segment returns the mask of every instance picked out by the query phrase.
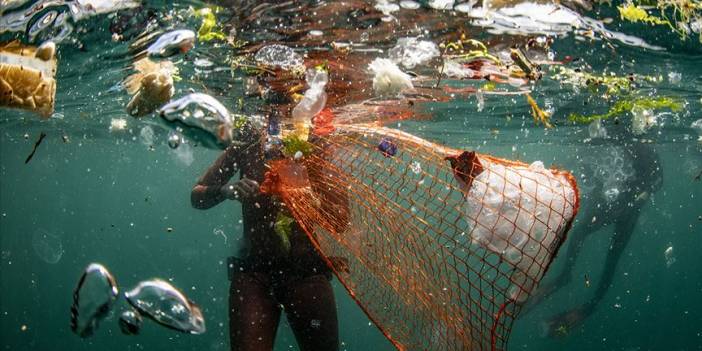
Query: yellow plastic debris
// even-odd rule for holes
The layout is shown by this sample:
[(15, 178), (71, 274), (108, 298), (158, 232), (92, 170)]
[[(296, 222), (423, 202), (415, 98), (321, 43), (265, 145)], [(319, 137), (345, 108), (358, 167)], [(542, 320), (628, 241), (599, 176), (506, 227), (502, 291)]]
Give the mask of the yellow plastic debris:
[(173, 75), (177, 73), (177, 69), (172, 62), (166, 60), (155, 62), (147, 58), (142, 58), (132, 65), (137, 72), (128, 77), (124, 82), (125, 89), (133, 96), (127, 106), (127, 110), (129, 114), (135, 117), (143, 116), (150, 113), (170, 100), (174, 93), (173, 79)]
[(54, 110), (56, 87), (55, 77), (57, 64), (55, 55), (56, 47), (53, 42), (47, 42), (38, 47), (22, 45), (18, 40), (0, 45), (0, 106), (5, 107), (25, 109), (35, 112), (44, 118), (49, 118)]

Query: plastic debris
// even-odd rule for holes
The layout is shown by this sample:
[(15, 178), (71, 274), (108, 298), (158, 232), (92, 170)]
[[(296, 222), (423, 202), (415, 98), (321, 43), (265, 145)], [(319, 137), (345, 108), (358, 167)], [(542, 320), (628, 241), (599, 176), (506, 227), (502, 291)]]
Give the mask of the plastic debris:
[(200, 308), (186, 297), (183, 293), (167, 282), (159, 279), (154, 279), (141, 282), (134, 288), (124, 294), (128, 302), (143, 315), (166, 327), (179, 331), (192, 334), (201, 334), (205, 332), (205, 322)]
[(376, 94), (380, 96), (397, 96), (404, 91), (413, 90), (414, 88), (410, 76), (400, 70), (397, 65), (388, 59), (377, 58), (369, 64), (369, 68), (374, 75), (373, 82), (373, 88)]
[(158, 62), (151, 61), (147, 57), (135, 62), (133, 66), (137, 72), (128, 77), (123, 84), (128, 92), (132, 97), (127, 106), (128, 113), (134, 117), (143, 116), (152, 112), (157, 108), (167, 102), (174, 95), (173, 75), (177, 73), (177, 69), (171, 62), (166, 60)]
[(458, 4), (454, 7), (454, 10), (459, 12), (466, 13), (471, 13), (475, 5), (476, 3), (477, 5), (477, 0), (472, 0), (470, 1)]
[(54, 112), (56, 85), (55, 77), (57, 64), (55, 55), (56, 47), (53, 42), (46, 42), (38, 47), (26, 46), (16, 40), (0, 46), (0, 107), (20, 108), (34, 112), (45, 118), (49, 118)]
[[(520, 302), (524, 301), (540, 277), (532, 273), (535, 267), (548, 260), (549, 250), (559, 243), (560, 235), (567, 223), (575, 214), (575, 193), (564, 178), (556, 176), (539, 161), (532, 163), (528, 168), (504, 166), (486, 159), (479, 159), (481, 171), (469, 186), (468, 197), (466, 203), (466, 215), (472, 228), (470, 234), (473, 242), (499, 255), (507, 261), (519, 267), (521, 272), (512, 278), (511, 298)], [(562, 213), (552, 213), (553, 208), (562, 209)], [(542, 247), (550, 249), (542, 251)]]
[(397, 151), (397, 146), (391, 139), (387, 138), (383, 138), (378, 145), (378, 149), (382, 152), (385, 157), (391, 157), (396, 155)]
[(439, 49), (437, 45), (430, 41), (422, 40), (411, 38), (402, 38), (398, 39), (397, 44), (392, 48), (388, 52), (390, 60), (397, 64), (400, 64), (406, 68), (411, 69), (418, 65), (421, 65), (440, 55)]
[(217, 99), (209, 95), (201, 93), (192, 93), (185, 96), (169, 102), (158, 110), (159, 115), (164, 119), (170, 122), (178, 121), (188, 126), (201, 129), (216, 137), (218, 143), (224, 147), (235, 141), (235, 131), (243, 127), (247, 120), (245, 116), (231, 114), (225, 106), (220, 103)]
[(396, 3), (390, 2), (387, 0), (377, 0), (375, 5), (375, 9), (381, 12), (385, 15), (388, 16), (392, 13), (400, 10), (400, 6)]
[(127, 120), (122, 118), (112, 118), (110, 121), (110, 125), (109, 130), (114, 132), (115, 131), (120, 131), (125, 129), (127, 125)]
[(606, 129), (602, 126), (602, 123), (600, 119), (596, 119), (591, 122), (588, 127), (588, 131), (590, 138), (605, 138), (607, 137), (607, 133)]
[(309, 129), (312, 123), (312, 118), (320, 112), (325, 107), (327, 99), (327, 95), (324, 90), (328, 80), (328, 75), (326, 71), (317, 69), (309, 69), (306, 74), (306, 81), (309, 87), (301, 101), (295, 107), (292, 112), (292, 117), (295, 130), (299, 137), (306, 140), (309, 133)]
[(32, 246), (37, 256), (47, 263), (51, 264), (55, 264), (59, 262), (64, 252), (61, 236), (43, 229), (36, 229), (32, 235)]
[(135, 335), (139, 334), (143, 320), (139, 312), (133, 309), (125, 310), (120, 316), (119, 321), (119, 327), (123, 334), (128, 335)]
[(634, 107), (631, 111), (632, 116), (631, 123), (631, 130), (634, 135), (639, 135), (644, 134), (647, 130), (656, 125), (658, 121), (658, 117), (654, 114), (652, 110), (638, 107)]
[(670, 267), (672, 265), (676, 262), (676, 259), (673, 246), (669, 245), (664, 251), (664, 255), (666, 263), (666, 267)]
[(456, 0), (429, 0), (427, 4), (429, 7), (440, 10), (449, 10), (453, 8), (455, 1)]
[(113, 276), (103, 265), (96, 263), (92, 263), (85, 270), (81, 276), (77, 285), (73, 293), (73, 303), (71, 307), (71, 330), (81, 337), (87, 337), (92, 335), (98, 327), (100, 321), (108, 315), (112, 308), (118, 296), (118, 290), (116, 282)]
[(409, 0), (402, 0), (399, 5), (400, 5), (401, 8), (408, 9), (412, 10), (417, 9), (421, 7), (421, 4), (415, 1)]
[(196, 38), (194, 32), (190, 30), (174, 30), (161, 35), (157, 40), (146, 49), (149, 56), (163, 58), (172, 56), (181, 53), (185, 53), (189, 51), (194, 47)]
[(256, 52), (254, 58), (257, 63), (270, 68), (280, 68), (285, 70), (298, 69), (303, 66), (303, 57), (290, 48), (283, 45), (275, 44), (265, 46)]

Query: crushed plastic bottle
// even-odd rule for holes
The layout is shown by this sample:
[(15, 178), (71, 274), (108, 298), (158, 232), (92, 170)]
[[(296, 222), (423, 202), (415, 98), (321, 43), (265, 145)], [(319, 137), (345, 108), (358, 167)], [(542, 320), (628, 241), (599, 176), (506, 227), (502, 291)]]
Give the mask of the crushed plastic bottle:
[(394, 47), (390, 49), (388, 53), (390, 60), (397, 64), (400, 64), (406, 68), (411, 69), (418, 65), (421, 65), (440, 55), (439, 49), (437, 45), (431, 41), (421, 40), (417, 38), (408, 37), (398, 39), (397, 43)]
[(256, 62), (271, 68), (280, 68), (286, 70), (294, 69), (303, 66), (303, 57), (297, 53), (292, 49), (286, 46), (278, 44), (274, 44), (265, 46), (256, 52), (254, 58)]
[(192, 93), (190, 94), (169, 102), (158, 110), (159, 115), (166, 120), (170, 122), (178, 121), (188, 126), (201, 129), (216, 137), (218, 142), (224, 146), (230, 145), (234, 138), (234, 130), (237, 119), (244, 116), (231, 115), (225, 106), (212, 96), (201, 93)]
[(73, 293), (73, 303), (71, 307), (71, 318), (70, 322), (72, 331), (81, 337), (86, 337), (91, 336), (98, 327), (100, 321), (108, 315), (112, 308), (119, 294), (115, 279), (112, 275), (103, 265), (96, 263), (92, 263), (83, 272)]
[(145, 50), (149, 56), (163, 58), (172, 56), (181, 53), (185, 53), (189, 51), (194, 47), (196, 39), (194, 31), (182, 29), (183, 30), (176, 30), (165, 33), (157, 38), (158, 39)]
[(328, 80), (328, 75), (325, 70), (311, 69), (306, 72), (306, 80), (309, 88), (305, 93), (303, 98), (295, 107), (292, 112), (292, 118), (296, 134), (303, 140), (307, 140), (312, 118), (320, 112), (326, 106), (327, 95), (324, 90)]
[(179, 331), (192, 334), (201, 334), (205, 332), (205, 322), (200, 307), (191, 301), (180, 291), (168, 282), (158, 279), (154, 279), (140, 282), (136, 287), (124, 294), (128, 302), (143, 315), (166, 327)]

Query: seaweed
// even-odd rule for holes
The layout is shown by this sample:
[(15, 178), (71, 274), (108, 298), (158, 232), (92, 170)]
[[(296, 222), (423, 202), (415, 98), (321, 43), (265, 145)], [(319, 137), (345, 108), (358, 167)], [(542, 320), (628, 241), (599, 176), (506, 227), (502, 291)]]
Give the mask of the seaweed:
[(198, 40), (204, 42), (210, 41), (215, 39), (220, 40), (226, 40), (227, 36), (216, 27), (218, 27), (215, 14), (213, 10), (209, 6), (201, 9), (194, 11), (195, 17), (202, 17), (202, 22), (200, 27), (198, 31)]
[(663, 79), (661, 77), (657, 77), (645, 75), (639, 75), (631, 74), (624, 76), (618, 76), (612, 73), (608, 74), (606, 73), (599, 75), (576, 69), (561, 66), (557, 66), (553, 68), (557, 71), (553, 78), (563, 83), (569, 84), (575, 87), (582, 87), (587, 88), (591, 93), (596, 94), (600, 92), (600, 88), (604, 88), (604, 93), (608, 96), (617, 96), (621, 94), (631, 92), (635, 87), (637, 82), (644, 82), (655, 83)]
[(568, 117), (568, 121), (586, 124), (596, 120), (605, 120), (620, 116), (637, 108), (657, 110), (665, 109), (669, 109), (673, 111), (678, 111), (682, 108), (683, 104), (679, 101), (675, 99), (667, 97), (660, 97), (656, 98), (648, 97), (641, 97), (637, 98), (621, 100), (614, 104), (606, 113), (602, 114), (584, 115), (576, 113), (571, 113)]
[[(617, 6), (621, 19), (636, 23), (641, 23), (651, 25), (667, 25), (671, 30), (679, 35), (681, 40), (685, 40), (691, 33), (689, 25), (693, 20), (698, 21), (702, 21), (702, 2), (699, 0), (640, 0), (628, 2), (625, 6)], [(660, 17), (651, 15), (643, 6), (654, 6), (660, 13)], [(702, 42), (702, 31), (699, 35), (699, 41)]]
[(550, 122), (550, 114), (542, 110), (531, 96), (530, 94), (525, 94), (527, 101), (531, 108), (532, 115), (537, 125), (539, 124), (539, 122), (543, 123), (546, 128), (553, 128), (553, 126)]

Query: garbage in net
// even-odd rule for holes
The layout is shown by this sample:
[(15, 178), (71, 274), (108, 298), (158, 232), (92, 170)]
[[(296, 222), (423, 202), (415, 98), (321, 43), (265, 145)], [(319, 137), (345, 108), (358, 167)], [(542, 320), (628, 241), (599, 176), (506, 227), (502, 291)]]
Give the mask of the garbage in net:
[(543, 276), (564, 240), (578, 209), (578, 189), (573, 176), (565, 171), (545, 168), (539, 161), (529, 164), (444, 147), (403, 132), (370, 124), (348, 124), (315, 129), (325, 131), (325, 135), (313, 135), (309, 140), (315, 151), (298, 160), (282, 159), (269, 162), (270, 169), (261, 188), (263, 192), (280, 196), (354, 299), (394, 345), (401, 350), (439, 349), (444, 350), (503, 350), (522, 304), (528, 299)]

